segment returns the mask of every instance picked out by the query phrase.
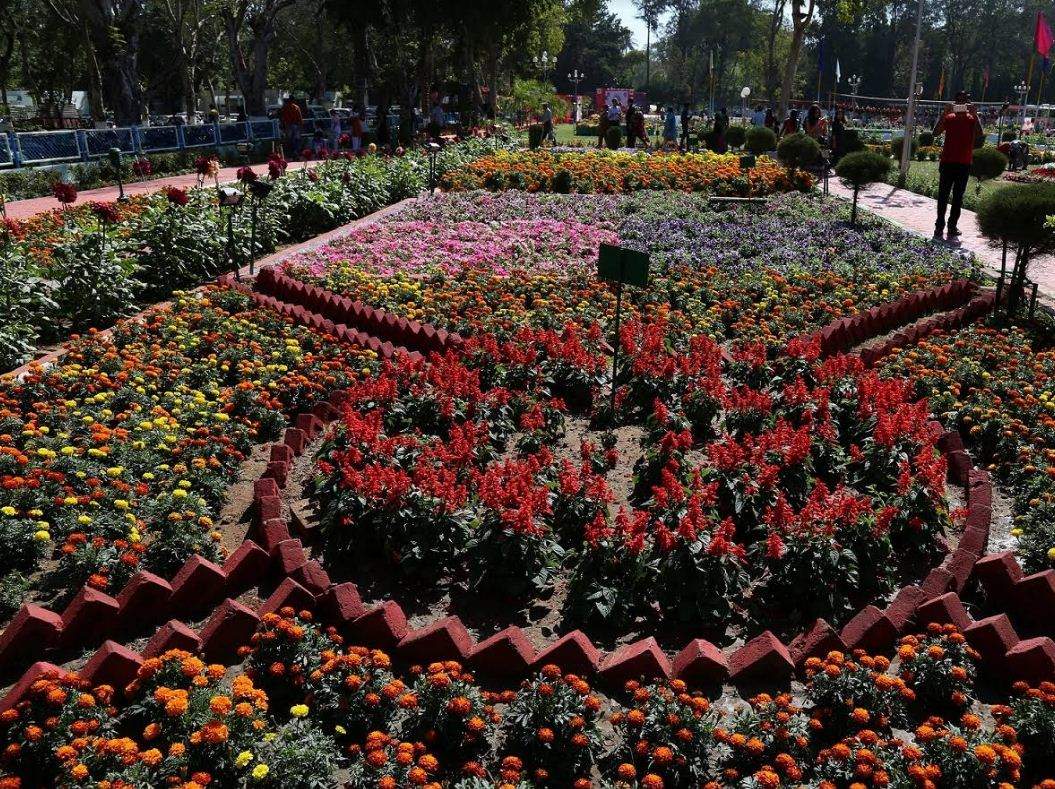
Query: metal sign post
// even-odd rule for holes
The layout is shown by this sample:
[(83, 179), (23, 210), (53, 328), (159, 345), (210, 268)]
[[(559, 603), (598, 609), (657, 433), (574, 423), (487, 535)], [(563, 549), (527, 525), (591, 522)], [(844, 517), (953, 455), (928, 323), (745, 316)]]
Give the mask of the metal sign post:
[(610, 402), (613, 420), (614, 420), (617, 385), (617, 373), (620, 344), (621, 304), (624, 284), (640, 287), (644, 287), (648, 284), (649, 257), (647, 253), (608, 244), (601, 244), (599, 248), (598, 261), (598, 278), (603, 281), (614, 282), (616, 289), (616, 309), (615, 313), (612, 379)]

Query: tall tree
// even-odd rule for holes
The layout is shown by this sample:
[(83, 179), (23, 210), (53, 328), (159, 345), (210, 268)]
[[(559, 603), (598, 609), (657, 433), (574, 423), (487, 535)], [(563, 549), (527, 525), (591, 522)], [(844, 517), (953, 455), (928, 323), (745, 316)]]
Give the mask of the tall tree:
[(277, 22), (283, 11), (293, 5), (298, 0), (226, 0), (221, 12), (230, 55), (232, 72), (244, 99), (247, 114), (251, 116), (264, 115), (266, 111), (265, 96), (268, 74), (268, 58), (277, 30)]
[(779, 113), (781, 117), (786, 113), (794, 89), (799, 60), (806, 33), (812, 21), (815, 7), (815, 0), (791, 0), (791, 42), (783, 77), (779, 109)]
[(649, 91), (650, 83), (651, 48), (651, 37), (658, 24), (660, 16), (667, 4), (666, 0), (634, 0), (634, 4), (638, 12), (638, 18), (645, 22), (646, 30), (645, 64), (646, 68), (645, 77), (645, 91)]

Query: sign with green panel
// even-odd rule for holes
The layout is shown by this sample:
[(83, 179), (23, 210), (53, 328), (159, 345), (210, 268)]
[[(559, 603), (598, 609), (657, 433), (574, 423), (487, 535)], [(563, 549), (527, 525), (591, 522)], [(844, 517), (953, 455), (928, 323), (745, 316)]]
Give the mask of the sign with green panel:
[(644, 287), (648, 284), (649, 262), (649, 255), (644, 252), (607, 244), (601, 244), (599, 249), (598, 264), (598, 275), (601, 280), (640, 287)]

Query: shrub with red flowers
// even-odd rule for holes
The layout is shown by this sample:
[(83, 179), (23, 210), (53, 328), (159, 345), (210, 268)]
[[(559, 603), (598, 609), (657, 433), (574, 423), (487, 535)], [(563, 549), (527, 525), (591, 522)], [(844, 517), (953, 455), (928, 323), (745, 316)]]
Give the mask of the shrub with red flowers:
[(403, 727), (407, 735), (423, 741), (443, 758), (455, 762), (485, 749), (499, 719), (492, 702), (485, 697), (472, 676), (456, 661), (434, 662), (423, 668), (419, 666), (412, 667), (410, 674), (418, 676), (411, 689), (416, 705), (408, 708)]
[(236, 176), (239, 181), (246, 184), (256, 181), (258, 177), (255, 171), (249, 166), (239, 167), (236, 173)]
[(61, 205), (63, 209), (76, 201), (78, 192), (74, 184), (62, 181), (56, 181), (52, 188), (52, 194)]
[(721, 725), (714, 730), (715, 739), (723, 746), (718, 749), (716, 769), (728, 786), (752, 776), (758, 786), (773, 787), (779, 786), (782, 779), (793, 785), (803, 778), (801, 764), (809, 751), (810, 739), (809, 721), (788, 693), (773, 696), (764, 692), (749, 699), (746, 707), (735, 712), (728, 724)]
[(92, 212), (104, 226), (107, 224), (114, 224), (121, 221), (121, 215), (115, 202), (110, 202), (92, 201), (90, 204)]
[(440, 789), (441, 784), (434, 778), (440, 766), (438, 759), (427, 751), (424, 743), (401, 741), (384, 732), (374, 731), (369, 734), (361, 746), (354, 746), (351, 752), (352, 758), (347, 785), (353, 789), (399, 789), (403, 787), (420, 786), (430, 789)]
[(832, 651), (823, 659), (810, 657), (806, 663), (806, 673), (809, 680), (809, 695), (814, 705), (812, 715), (825, 730), (838, 736), (854, 735), (865, 729), (888, 733), (893, 726), (903, 726), (907, 720), (907, 703), (915, 700), (915, 693), (901, 678), (886, 673), (891, 663), (885, 656), (870, 656), (857, 649), (851, 658), (841, 652)]
[(131, 167), (133, 174), (139, 177), (145, 177), (150, 176), (153, 172), (153, 164), (148, 158), (142, 157), (133, 160)]
[(940, 717), (933, 717), (915, 729), (915, 738), (925, 758), (940, 771), (941, 785), (966, 789), (985, 789), (1017, 784), (1021, 776), (1023, 746), (1016, 741), (1016, 731), (1009, 726), (999, 726), (994, 730), (984, 726), (980, 717), (972, 713), (967, 713), (962, 716), (959, 726), (946, 724)]
[(512, 701), (505, 715), (506, 729), (505, 749), (524, 758), (531, 780), (538, 786), (567, 786), (577, 779), (586, 778), (600, 753), (602, 741), (598, 725), (601, 702), (584, 679), (573, 674), (562, 675), (560, 667), (546, 664), (536, 676), (525, 682)]
[(1033, 689), (1023, 682), (1017, 682), (1012, 688), (1018, 696), (1007, 705), (998, 705), (993, 708), (993, 715), (999, 722), (1015, 731), (1026, 750), (1026, 776), (1036, 781), (1051, 776), (1052, 766), (1055, 762), (1055, 682), (1042, 682)]
[(619, 758), (624, 759), (616, 769), (620, 779), (629, 780), (639, 776), (656, 775), (676, 785), (696, 785), (707, 778), (711, 752), (715, 744), (713, 736), (718, 717), (705, 696), (690, 693), (684, 681), (672, 680), (668, 682), (643, 685), (635, 680), (626, 683), (625, 690), (631, 706), (627, 710), (613, 713), (611, 719), (620, 736)]
[[(613, 490), (608, 476), (614, 456), (580, 451), (577, 458), (559, 445), (570, 422), (605, 427), (598, 440), (613, 442), (597, 382), (603, 379), (603, 359), (584, 349), (591, 332), (522, 329), (504, 343), (484, 334), (468, 342), (463, 353), (432, 357), (427, 364), (402, 360), (349, 391), (343, 418), (322, 447), (315, 487), (325, 537), (333, 547), (371, 548), (400, 567), (523, 598), (552, 586), (563, 573), (570, 584), (567, 612), (583, 619), (626, 622), (658, 602), (668, 620), (720, 628), (750, 616), (771, 626), (790, 628), (820, 616), (839, 622), (906, 575), (922, 575), (944, 549), (938, 538), (951, 522), (945, 494), (945, 460), (935, 447), (936, 433), (928, 427), (926, 403), (913, 401), (908, 383), (881, 379), (853, 358), (819, 361), (816, 347), (799, 343), (785, 356), (770, 362), (762, 345), (742, 347), (727, 366), (715, 341), (697, 335), (681, 350), (662, 322), (645, 325), (631, 320), (622, 335), (625, 364), (618, 370), (617, 426), (645, 422), (632, 490)], [(820, 576), (832, 579), (820, 591), (813, 580)]]
[(942, 709), (964, 709), (974, 697), (974, 684), (976, 676), (976, 663), (980, 656), (966, 641), (964, 636), (954, 624), (930, 623), (924, 636), (907, 635), (900, 640), (897, 653), (900, 660), (899, 674), (915, 692), (919, 700), (929, 708)]
[(924, 762), (922, 753), (918, 747), (897, 738), (884, 739), (870, 729), (864, 729), (854, 736), (846, 738), (819, 752), (816, 762), (817, 789), (837, 789), (850, 786), (860, 789), (882, 789), (886, 787), (933, 786), (941, 776), (939, 767)]
[(288, 163), (280, 152), (274, 152), (268, 156), (267, 160), (268, 172), (269, 178), (273, 180), (278, 178), (285, 174), (288, 167)]
[(166, 197), (170, 204), (181, 207), (187, 205), (189, 201), (189, 196), (186, 190), (173, 186), (168, 186), (164, 191)]

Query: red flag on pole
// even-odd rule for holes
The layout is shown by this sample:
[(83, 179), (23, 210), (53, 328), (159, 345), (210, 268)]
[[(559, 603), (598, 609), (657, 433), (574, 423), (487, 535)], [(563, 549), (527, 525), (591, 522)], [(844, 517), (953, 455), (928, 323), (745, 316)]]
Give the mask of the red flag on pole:
[(1042, 11), (1038, 12), (1037, 16), (1034, 41), (1036, 52), (1042, 56), (1047, 57), (1052, 46), (1055, 41), (1055, 37)]

